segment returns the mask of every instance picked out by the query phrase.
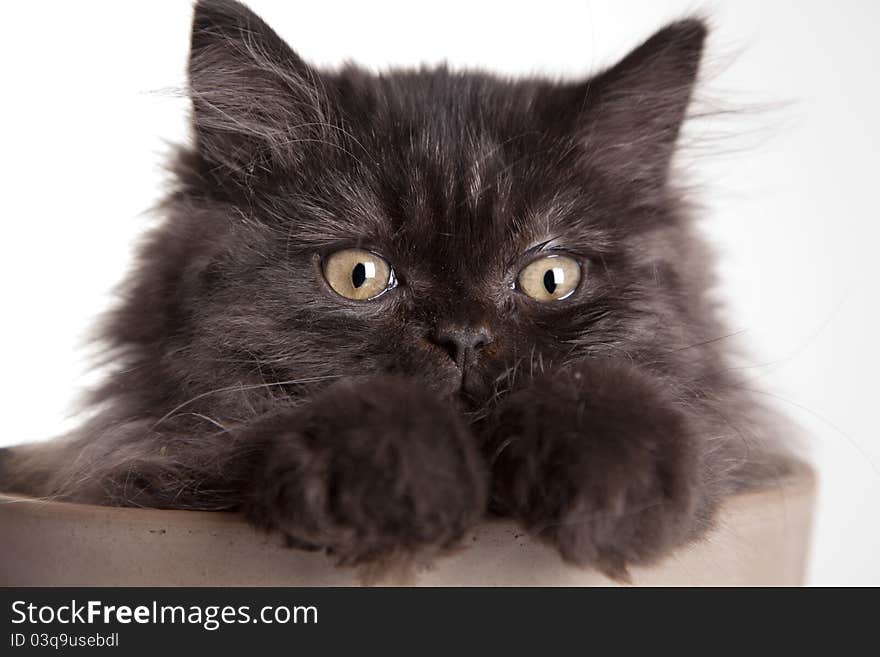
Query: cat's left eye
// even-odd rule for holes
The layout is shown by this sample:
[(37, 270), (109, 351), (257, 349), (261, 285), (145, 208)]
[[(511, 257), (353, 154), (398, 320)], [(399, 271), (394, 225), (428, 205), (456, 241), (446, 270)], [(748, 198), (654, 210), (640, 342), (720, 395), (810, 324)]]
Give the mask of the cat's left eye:
[(377, 297), (395, 286), (394, 272), (388, 262), (374, 253), (361, 249), (352, 248), (340, 250), (326, 257), (322, 263), (322, 270), (325, 280), (336, 293), (348, 299), (366, 301)]
[(535, 300), (547, 302), (561, 300), (571, 295), (577, 288), (581, 278), (581, 268), (579, 262), (569, 256), (561, 255), (549, 255), (534, 260), (523, 268), (517, 277), (517, 288)]

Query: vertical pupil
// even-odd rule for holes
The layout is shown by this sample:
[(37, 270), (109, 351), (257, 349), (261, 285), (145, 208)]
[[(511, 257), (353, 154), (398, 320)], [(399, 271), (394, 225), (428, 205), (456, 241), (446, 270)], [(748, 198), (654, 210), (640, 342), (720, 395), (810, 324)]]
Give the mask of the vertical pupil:
[(543, 279), (543, 283), (546, 290), (551, 294), (555, 292), (557, 285), (555, 273), (553, 269), (548, 269), (545, 273)]
[(354, 288), (360, 288), (366, 280), (366, 268), (364, 264), (360, 262), (355, 265), (352, 271), (351, 277)]

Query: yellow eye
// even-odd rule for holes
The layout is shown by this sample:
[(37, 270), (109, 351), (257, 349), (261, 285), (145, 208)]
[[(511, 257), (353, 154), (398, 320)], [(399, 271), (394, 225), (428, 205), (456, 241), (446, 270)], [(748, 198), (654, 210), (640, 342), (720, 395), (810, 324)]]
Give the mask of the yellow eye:
[(332, 254), (325, 258), (322, 264), (324, 278), (335, 292), (346, 298), (356, 300), (369, 300), (375, 298), (394, 286), (393, 272), (387, 261), (375, 254), (361, 249), (343, 249)]
[(567, 297), (574, 292), (580, 282), (581, 274), (581, 269), (578, 262), (571, 257), (560, 255), (553, 255), (540, 258), (530, 263), (521, 270), (517, 280), (518, 288), (530, 297), (539, 301), (557, 301)]

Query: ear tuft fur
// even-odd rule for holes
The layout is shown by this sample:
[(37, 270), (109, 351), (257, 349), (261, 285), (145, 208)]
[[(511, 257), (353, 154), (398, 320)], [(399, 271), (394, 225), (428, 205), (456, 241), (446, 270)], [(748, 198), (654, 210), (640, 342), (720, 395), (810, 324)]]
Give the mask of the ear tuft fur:
[(612, 172), (615, 176), (637, 182), (643, 190), (646, 185), (657, 187), (664, 184), (675, 146), (697, 78), (707, 31), (706, 25), (698, 19), (688, 19), (673, 23), (660, 30), (616, 64), (588, 81), (574, 88), (576, 107), (583, 108), (579, 118), (580, 129), (584, 132), (590, 160), (600, 168)]
[(196, 4), (193, 22), (189, 66), (189, 88), (193, 106), (193, 129), (199, 154), (212, 165), (219, 165), (237, 177), (251, 175), (262, 169), (269, 169), (268, 162), (284, 164), (297, 158), (296, 144), (309, 139), (320, 126), (327, 123), (327, 102), (318, 73), (308, 66), (271, 28), (249, 9), (234, 0), (202, 0)]

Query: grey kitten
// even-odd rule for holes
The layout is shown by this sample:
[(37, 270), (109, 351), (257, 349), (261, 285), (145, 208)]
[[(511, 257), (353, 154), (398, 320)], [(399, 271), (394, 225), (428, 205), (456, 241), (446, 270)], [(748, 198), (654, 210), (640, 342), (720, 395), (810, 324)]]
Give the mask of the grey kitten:
[(706, 27), (694, 18), (668, 25), (608, 70), (576, 83), (431, 69), (371, 74), (350, 65), (332, 73), (308, 66), (257, 16), (233, 0), (203, 0), (196, 5), (189, 68), (194, 143), (175, 155), (176, 183), (164, 206), (165, 220), (149, 236), (102, 335), (116, 370), (90, 401), (98, 412), (82, 429), (58, 441), (1, 452), (0, 475), (5, 490), (82, 502), (181, 509), (239, 509), (255, 524), (281, 532), (299, 547), (326, 549), (342, 563), (382, 563), (448, 549), (487, 514), (511, 517), (557, 547), (563, 558), (625, 578), (628, 565), (650, 561), (707, 531), (723, 497), (782, 468), (756, 419), (754, 400), (736, 385), (709, 290), (709, 261), (670, 178), (670, 164), (700, 65)]

